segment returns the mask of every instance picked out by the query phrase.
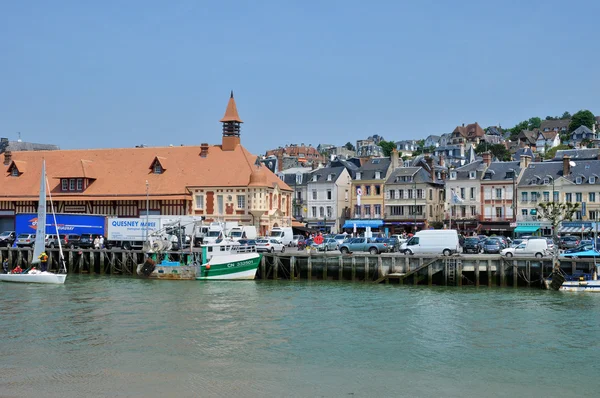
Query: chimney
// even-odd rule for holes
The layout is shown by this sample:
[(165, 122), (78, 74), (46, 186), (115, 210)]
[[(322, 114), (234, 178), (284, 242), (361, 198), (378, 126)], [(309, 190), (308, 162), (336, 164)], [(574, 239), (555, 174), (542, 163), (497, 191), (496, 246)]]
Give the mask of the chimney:
[(9, 165), (12, 161), (12, 153), (10, 150), (6, 150), (4, 153), (4, 165)]
[(392, 170), (395, 170), (400, 167), (399, 156), (399, 154), (396, 148), (395, 147), (392, 151), (391, 156), (391, 164)]
[(492, 156), (490, 152), (489, 151), (487, 152), (482, 153), (482, 156), (483, 162), (486, 166), (490, 166), (490, 165), (492, 161)]
[(204, 158), (207, 157), (209, 149), (209, 147), (208, 143), (203, 143), (200, 145), (201, 153), (200, 151), (200, 156)]
[(570, 163), (570, 159), (571, 159), (569, 155), (564, 155), (563, 160), (563, 177), (565, 177), (569, 175), (571, 171), (570, 168), (571, 167)]
[(427, 164), (429, 168), (428, 172), (429, 172), (432, 179), (434, 179), (435, 175), (435, 173), (433, 163), (433, 158), (430, 156), (429, 156), (425, 158)]
[(466, 126), (464, 125), (466, 124), (462, 123), (462, 127)]
[(532, 159), (531, 158), (529, 155), (521, 155), (520, 158), (520, 166), (518, 166), (522, 169), (526, 169), (529, 165), (530, 164)]
[(440, 166), (445, 167), (445, 160), (443, 154), (440, 154), (439, 157), (439, 162)]

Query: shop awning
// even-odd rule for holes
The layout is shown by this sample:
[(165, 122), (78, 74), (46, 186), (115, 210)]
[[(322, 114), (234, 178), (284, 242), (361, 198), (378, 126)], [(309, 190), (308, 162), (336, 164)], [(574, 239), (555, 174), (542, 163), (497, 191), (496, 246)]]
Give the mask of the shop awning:
[(538, 226), (517, 226), (514, 230), (515, 233), (533, 233), (539, 230), (541, 228)]
[(564, 234), (573, 234), (582, 233), (587, 233), (592, 231), (592, 228), (588, 227), (584, 227), (582, 231), (582, 227), (562, 227), (559, 229), (559, 233)]
[(359, 219), (353, 220), (352, 218), (351, 220), (346, 220), (342, 228), (352, 228), (356, 225), (357, 228), (364, 228), (369, 227), (374, 228), (378, 228), (383, 225), (383, 220), (379, 220)]

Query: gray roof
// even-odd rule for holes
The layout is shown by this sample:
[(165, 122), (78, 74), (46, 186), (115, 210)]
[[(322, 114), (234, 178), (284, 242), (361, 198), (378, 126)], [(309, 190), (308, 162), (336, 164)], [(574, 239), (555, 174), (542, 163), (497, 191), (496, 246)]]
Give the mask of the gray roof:
[[(581, 160), (574, 162), (576, 164), (570, 167), (570, 175), (563, 176), (563, 161), (539, 162), (532, 162), (524, 172), (518, 185), (522, 187), (534, 185), (544, 185), (543, 180), (548, 176), (556, 180), (561, 177), (563, 177), (570, 181), (576, 183), (578, 176), (583, 184), (589, 184), (589, 177), (593, 176), (596, 177), (594, 184), (600, 186), (600, 160)], [(553, 183), (549, 178), (549, 186)]]
[(569, 127), (570, 119), (560, 119), (558, 120), (543, 120), (541, 123), (540, 129), (543, 130), (547, 128), (552, 130), (555, 128), (561, 129), (565, 127)]
[[(511, 172), (513, 168), (514, 172), (515, 178), (519, 175), (520, 171), (519, 162), (514, 161), (512, 162), (492, 162), (489, 167), (485, 170), (484, 175), (481, 181), (512, 181), (512, 177), (509, 178), (507, 173)], [(485, 177), (489, 175), (489, 179)]]
[(456, 180), (468, 180), (470, 172), (475, 171), (477, 172), (476, 178), (479, 179), (483, 176), (483, 173), (486, 167), (482, 160), (478, 160), (450, 171), (451, 172), (456, 172), (457, 174)]
[(432, 140), (438, 142), (440, 138), (440, 136), (436, 135), (430, 135), (424, 140)]
[(502, 129), (496, 126), (491, 126), (487, 128), (487, 134), (492, 135), (494, 135), (502, 137), (504, 133)]
[[(340, 174), (346, 169), (343, 167), (326, 167), (324, 168), (320, 168), (315, 170), (310, 174), (307, 177), (309, 183), (330, 183), (336, 181)], [(332, 179), (329, 182), (327, 179), (330, 174)], [(316, 181), (312, 181), (316, 175)]]
[(555, 156), (553, 160), (562, 160), (564, 156), (570, 156), (572, 160), (580, 159), (583, 160), (588, 160), (597, 159), (600, 154), (600, 149), (596, 148), (585, 148), (581, 149), (557, 150)]
[(593, 134), (592, 130), (586, 126), (582, 125), (583, 126), (580, 126), (571, 133), (571, 136), (575, 134), (586, 134), (590, 135)]
[(337, 158), (330, 162), (329, 167), (342, 167), (347, 169), (350, 175), (354, 180), (356, 173), (360, 166), (356, 164), (361, 162), (360, 161), (360, 160), (356, 158), (351, 159), (347, 160)]
[(2, 144), (0, 146), (0, 154), (7, 150), (14, 151), (32, 151), (55, 150), (59, 150), (59, 147), (57, 145), (49, 144), (31, 143), (29, 142), (15, 141), (2, 141)]
[(357, 171), (361, 173), (361, 180), (368, 180), (375, 179), (375, 174), (378, 170), (383, 178), (385, 176), (390, 166), (391, 162), (390, 158), (379, 157), (381, 158), (373, 158), (368, 161), (360, 167)]
[(524, 147), (518, 149), (513, 156), (514, 160), (516, 161), (520, 161), (520, 157), (523, 155), (530, 156), (532, 160), (533, 159), (535, 158), (533, 152), (530, 147)]
[[(386, 185), (391, 184), (402, 184), (425, 183), (433, 183), (429, 172), (422, 167), (402, 167), (393, 171), (390, 176), (386, 181)], [(414, 181), (403, 181), (401, 177), (409, 177), (412, 176)], [(434, 181), (438, 184), (443, 184), (443, 181)]]
[[(296, 172), (292, 173), (283, 173), (283, 181), (289, 186), (292, 188), (296, 187), (307, 186), (307, 182), (310, 178), (311, 174), (310, 172), (294, 173)], [(296, 177), (297, 173), (302, 175), (302, 179), (300, 183), (297, 183)], [(276, 174), (281, 175), (282, 173), (278, 173)]]

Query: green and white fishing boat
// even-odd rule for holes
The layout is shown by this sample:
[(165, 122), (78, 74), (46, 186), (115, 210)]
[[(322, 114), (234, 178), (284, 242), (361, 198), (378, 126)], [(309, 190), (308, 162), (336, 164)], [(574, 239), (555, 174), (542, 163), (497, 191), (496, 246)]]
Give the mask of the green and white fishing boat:
[(225, 239), (217, 243), (202, 245), (201, 260), (202, 264), (197, 267), (196, 280), (251, 280), (255, 279), (257, 269), (263, 254), (257, 253), (254, 246), (244, 246), (234, 241)]

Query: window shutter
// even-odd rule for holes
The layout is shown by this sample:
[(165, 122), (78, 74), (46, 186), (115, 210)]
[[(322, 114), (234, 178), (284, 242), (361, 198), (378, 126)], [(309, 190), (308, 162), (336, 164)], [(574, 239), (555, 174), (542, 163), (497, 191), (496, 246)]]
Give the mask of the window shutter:
[(386, 190), (385, 193), (385, 199), (388, 200), (390, 199), (390, 194), (389, 190)]
[(487, 187), (485, 188), (484, 189), (484, 199), (486, 200), (490, 200), (491, 198), (491, 188)]

